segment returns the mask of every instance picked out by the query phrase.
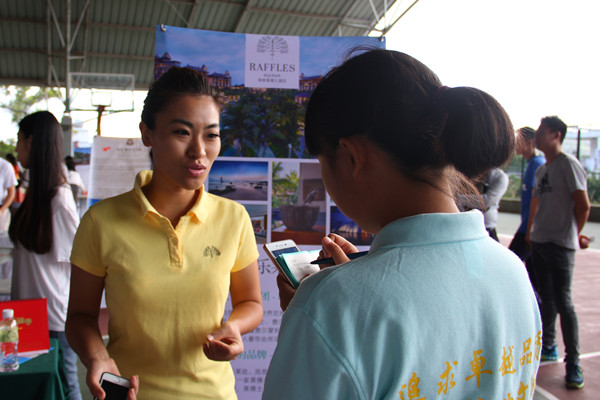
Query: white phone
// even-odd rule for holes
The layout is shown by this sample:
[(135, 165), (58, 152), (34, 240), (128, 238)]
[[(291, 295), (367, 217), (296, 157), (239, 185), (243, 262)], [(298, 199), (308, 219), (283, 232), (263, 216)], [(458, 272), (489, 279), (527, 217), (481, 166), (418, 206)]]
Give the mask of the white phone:
[(293, 240), (288, 239), (288, 240), (277, 241), (275, 242), (264, 244), (263, 248), (275, 266), (281, 274), (283, 276), (287, 279), (290, 284), (294, 285), (290, 278), (282, 268), (279, 264), (276, 259), (280, 255), (286, 253), (299, 252), (300, 250), (297, 245)]
[(106, 395), (105, 400), (127, 400), (127, 394), (130, 388), (130, 382), (128, 379), (112, 374), (113, 373), (104, 372), (101, 377), (100, 384)]

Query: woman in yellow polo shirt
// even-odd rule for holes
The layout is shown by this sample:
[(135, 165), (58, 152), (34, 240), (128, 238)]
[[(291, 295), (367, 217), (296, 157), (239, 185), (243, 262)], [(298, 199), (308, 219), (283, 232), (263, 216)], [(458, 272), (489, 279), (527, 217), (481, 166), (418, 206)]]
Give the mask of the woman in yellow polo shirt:
[[(196, 71), (185, 68), (172, 68), (153, 84), (145, 101), (140, 127), (143, 143), (152, 150), (153, 170), (138, 173), (133, 191), (97, 203), (85, 214), (75, 237), (71, 259), (73, 266), (67, 328), (69, 341), (87, 368), (87, 383), (93, 395), (102, 399), (104, 394), (98, 383), (102, 372), (106, 371), (132, 378), (141, 398), (172, 399), (235, 399), (234, 376), (229, 362), (243, 352), (242, 335), (255, 329), (263, 317), (257, 261), (258, 255), (249, 216), (241, 204), (207, 193), (203, 185), (220, 148), (219, 123), (222, 96)], [(104, 346), (97, 324), (100, 302), (103, 288), (110, 316), (108, 347)], [(227, 295), (231, 294), (233, 310), (227, 321), (222, 322)], [(135, 398), (135, 390), (130, 390), (129, 398)]]

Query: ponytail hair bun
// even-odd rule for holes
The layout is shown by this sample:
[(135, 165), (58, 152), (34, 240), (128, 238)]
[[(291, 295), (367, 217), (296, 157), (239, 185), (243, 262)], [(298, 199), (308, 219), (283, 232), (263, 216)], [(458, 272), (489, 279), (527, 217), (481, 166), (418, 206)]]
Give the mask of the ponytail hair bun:
[(443, 110), (447, 115), (445, 124), (442, 129), (440, 136), (442, 147), (447, 163), (452, 165), (460, 172), (469, 178), (475, 178), (481, 176), (490, 170), (503, 165), (513, 153), (514, 147), (514, 132), (511, 121), (502, 106), (490, 95), (478, 89), (467, 87), (456, 87), (440, 92), (440, 104)]
[(398, 170), (410, 177), (418, 179), (424, 171), (438, 171), (450, 166), (470, 178), (474, 178), (504, 163), (512, 153), (514, 144), (514, 132), (507, 114), (494, 98), (480, 90), (465, 87), (449, 88), (443, 86), (436, 75), (426, 66), (409, 55), (394, 51), (377, 49), (364, 52), (350, 58), (327, 74), (314, 91), (308, 103), (305, 119), (305, 141), (308, 149), (313, 155), (332, 154), (337, 147), (341, 138), (357, 135), (365, 136), (388, 154)]

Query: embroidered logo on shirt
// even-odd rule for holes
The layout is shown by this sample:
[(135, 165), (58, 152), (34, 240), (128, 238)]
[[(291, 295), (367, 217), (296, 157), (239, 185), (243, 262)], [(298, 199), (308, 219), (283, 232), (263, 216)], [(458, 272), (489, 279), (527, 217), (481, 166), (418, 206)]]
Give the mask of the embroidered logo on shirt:
[(216, 256), (220, 256), (221, 254), (221, 252), (214, 246), (208, 246), (204, 249), (203, 254), (204, 256), (212, 258)]

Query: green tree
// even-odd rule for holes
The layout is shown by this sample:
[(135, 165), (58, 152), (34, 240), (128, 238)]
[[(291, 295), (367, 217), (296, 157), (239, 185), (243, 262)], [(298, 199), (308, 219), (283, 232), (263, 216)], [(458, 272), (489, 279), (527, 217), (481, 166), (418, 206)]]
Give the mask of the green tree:
[(294, 170), (289, 172), (285, 177), (281, 177), (280, 174), (283, 170), (282, 162), (274, 162), (272, 166), (272, 176), (273, 190), (272, 205), (275, 209), (281, 205), (292, 204), (297, 204), (299, 180), (299, 174)]
[(50, 98), (59, 97), (59, 94), (52, 90), (47, 88), (23, 86), (2, 86), (1, 90), (4, 96), (6, 96), (10, 99), (4, 103), (0, 103), (0, 108), (3, 108), (12, 113), (12, 122), (17, 123), (28, 114), (29, 114), (32, 107), (41, 102)]
[(295, 101), (295, 90), (277, 90), (255, 91), (245, 88), (229, 95), (237, 95), (238, 99), (227, 104), (222, 115), (221, 122), (222, 126), (221, 133), (223, 142), (222, 155), (227, 155), (253, 157), (257, 156), (270, 157), (302, 157), (304, 150), (301, 146), (301, 131), (299, 127), (299, 108)]

